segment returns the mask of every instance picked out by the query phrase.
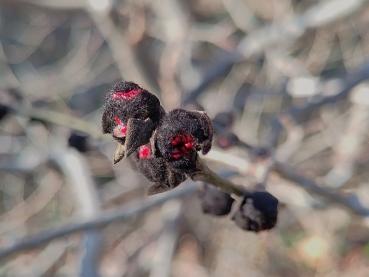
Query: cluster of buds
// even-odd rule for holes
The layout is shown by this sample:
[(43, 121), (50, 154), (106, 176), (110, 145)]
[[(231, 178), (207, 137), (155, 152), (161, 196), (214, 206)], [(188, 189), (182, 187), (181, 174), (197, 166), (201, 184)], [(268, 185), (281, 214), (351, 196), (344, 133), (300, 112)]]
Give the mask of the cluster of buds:
[(131, 82), (119, 82), (113, 86), (107, 96), (102, 119), (103, 133), (109, 133), (119, 144), (113, 161), (117, 162), (124, 157), (131, 157), (138, 169), (149, 181), (153, 183), (149, 190), (150, 194), (166, 191), (177, 186), (186, 179), (186, 175), (196, 172), (197, 168), (198, 150), (205, 154), (210, 150), (213, 133), (211, 121), (204, 111), (189, 111), (182, 109), (176, 109), (166, 113), (157, 97), (139, 86)]
[[(204, 111), (175, 109), (167, 113), (156, 96), (132, 82), (118, 82), (112, 87), (107, 96), (102, 119), (103, 132), (111, 134), (118, 143), (118, 147), (114, 157), (114, 163), (118, 162), (125, 157), (129, 157), (134, 163), (138, 171), (142, 173), (151, 183), (148, 193), (155, 194), (169, 190), (179, 185), (189, 177), (203, 171), (198, 160), (198, 152), (206, 154), (211, 150), (213, 135), (213, 123)], [(256, 232), (274, 227), (276, 223), (278, 210), (278, 200), (266, 192), (254, 192), (243, 196), (241, 204), (231, 219), (242, 229)], [(235, 201), (228, 193), (211, 186), (205, 185), (201, 197), (203, 212), (211, 215), (222, 216), (229, 214)], [(239, 141), (229, 130), (234, 118), (231, 114), (224, 113), (214, 118), (214, 128), (219, 139), (228, 140), (224, 149)], [(71, 143), (77, 141), (74, 137)]]
[[(241, 203), (236, 209), (232, 216), (232, 219), (238, 227), (244, 230), (256, 232), (272, 229), (276, 225), (278, 213), (278, 199), (269, 193), (264, 191), (257, 191), (243, 196)], [(203, 190), (200, 195), (202, 211), (206, 214), (217, 216), (225, 216), (231, 213), (235, 201), (229, 194), (209, 185), (204, 184)]]

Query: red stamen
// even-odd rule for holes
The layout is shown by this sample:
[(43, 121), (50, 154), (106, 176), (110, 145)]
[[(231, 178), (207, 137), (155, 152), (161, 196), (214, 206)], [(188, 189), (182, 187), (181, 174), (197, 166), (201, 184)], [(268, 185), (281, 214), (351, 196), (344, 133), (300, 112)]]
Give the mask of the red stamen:
[(135, 97), (139, 94), (142, 93), (142, 90), (138, 89), (133, 89), (135, 90), (123, 91), (117, 91), (113, 93), (112, 98), (115, 99), (120, 99), (129, 100)]
[(182, 156), (183, 156), (181, 152), (177, 151), (171, 153), (171, 157), (176, 160), (180, 159)]
[(124, 125), (120, 118), (118, 116), (114, 116), (114, 120), (116, 124), (117, 125)]
[(151, 158), (151, 149), (149, 145), (144, 145), (139, 148), (139, 152), (138, 153), (139, 159), (146, 159)]
[(177, 135), (171, 139), (171, 144), (173, 147), (173, 149), (171, 153), (171, 157), (175, 160), (177, 160), (183, 157), (183, 156), (187, 156), (189, 153), (195, 149), (195, 142), (192, 136), (187, 134), (182, 135), (181, 133), (181, 135)]
[(190, 149), (194, 148), (193, 147), (193, 142), (188, 142), (184, 144), (185, 148)]
[(121, 125), (120, 130), (121, 134), (124, 136), (126, 136), (127, 128), (125, 125)]
[(125, 137), (127, 132), (127, 128), (126, 126), (118, 116), (114, 116), (114, 120), (117, 126), (113, 129), (113, 135), (116, 137), (121, 138)]

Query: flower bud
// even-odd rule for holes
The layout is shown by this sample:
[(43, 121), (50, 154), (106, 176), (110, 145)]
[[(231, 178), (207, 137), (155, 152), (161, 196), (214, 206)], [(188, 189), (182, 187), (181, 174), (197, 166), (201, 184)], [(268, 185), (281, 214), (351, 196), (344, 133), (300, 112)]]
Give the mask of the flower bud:
[(203, 154), (207, 154), (211, 147), (213, 132), (211, 121), (209, 117), (204, 112), (196, 111), (188, 111), (181, 109), (177, 109), (168, 113), (162, 120), (155, 134), (155, 143), (159, 156), (163, 157), (169, 164), (171, 168), (182, 173), (190, 173), (196, 171), (197, 151), (202, 150)]
[(10, 110), (8, 106), (5, 105), (0, 103), (0, 120), (1, 120), (6, 117), (9, 113)]
[(132, 155), (133, 160), (137, 166), (138, 170), (153, 184), (149, 189), (148, 194), (154, 194), (166, 191), (176, 187), (186, 179), (185, 175), (171, 170), (164, 159), (160, 157), (155, 157), (152, 152), (150, 144), (140, 146), (138, 150)]
[(89, 144), (88, 140), (89, 136), (86, 134), (81, 132), (73, 131), (70, 135), (68, 139), (68, 145), (76, 149), (80, 152), (83, 153), (88, 151), (90, 147)]
[(231, 210), (234, 200), (229, 194), (224, 192), (217, 188), (210, 185), (204, 184), (204, 188), (200, 195), (201, 201), (201, 205), (202, 209), (205, 214), (209, 214), (217, 216), (221, 216), (229, 214)]
[(115, 84), (108, 94), (106, 100), (104, 111), (102, 118), (102, 128), (104, 133), (110, 133), (116, 140), (122, 144), (125, 144), (125, 151), (127, 156), (135, 151), (139, 146), (148, 142), (154, 130), (165, 113), (164, 109), (160, 105), (159, 99), (154, 95), (134, 83), (121, 81)]
[(269, 193), (262, 191), (252, 193), (244, 197), (239, 209), (234, 215), (232, 219), (235, 221), (236, 225), (245, 230), (257, 232), (264, 230), (268, 230), (273, 228), (277, 222), (278, 208), (278, 199)]

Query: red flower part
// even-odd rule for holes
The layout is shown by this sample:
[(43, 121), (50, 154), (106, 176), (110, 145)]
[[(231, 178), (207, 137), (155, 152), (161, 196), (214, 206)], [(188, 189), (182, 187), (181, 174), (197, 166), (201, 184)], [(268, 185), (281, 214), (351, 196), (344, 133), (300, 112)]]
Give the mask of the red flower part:
[(120, 138), (125, 137), (127, 132), (127, 128), (126, 126), (118, 116), (114, 116), (114, 120), (117, 126), (113, 129), (113, 135), (118, 138)]
[(190, 135), (186, 134), (180, 134), (175, 136), (174, 136), (171, 141), (171, 146), (172, 144), (173, 149), (171, 152), (171, 156), (174, 160), (178, 160), (184, 156), (188, 156), (188, 155), (191, 151), (195, 150), (195, 142), (194, 138)]
[(117, 91), (113, 93), (112, 98), (115, 99), (120, 99), (129, 100), (135, 97), (139, 94), (143, 92), (142, 91), (141, 89), (131, 89), (133, 90), (123, 91)]
[(124, 125), (120, 118), (118, 116), (114, 116), (114, 120), (116, 124), (117, 125)]
[(147, 159), (151, 158), (151, 149), (149, 144), (141, 146), (140, 147), (138, 153), (139, 160), (140, 159)]

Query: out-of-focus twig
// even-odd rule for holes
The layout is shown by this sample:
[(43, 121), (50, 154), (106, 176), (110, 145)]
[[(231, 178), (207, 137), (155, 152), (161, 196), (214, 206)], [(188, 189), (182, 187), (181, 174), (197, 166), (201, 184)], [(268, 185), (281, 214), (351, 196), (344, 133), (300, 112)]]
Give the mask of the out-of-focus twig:
[(171, 276), (171, 266), (177, 240), (178, 236), (178, 220), (181, 213), (181, 204), (178, 200), (174, 200), (167, 203), (163, 206), (162, 211), (164, 223), (164, 229), (159, 239), (158, 244), (158, 248), (155, 256), (153, 260), (152, 269), (149, 276), (152, 277), (167, 277)]
[(283, 177), (294, 182), (296, 185), (300, 186), (307, 191), (323, 197), (333, 203), (338, 204), (356, 214), (360, 216), (369, 217), (369, 208), (362, 206), (358, 200), (354, 197), (343, 196), (337, 192), (321, 186), (317, 184), (313, 181), (305, 177), (297, 172), (297, 170), (287, 165), (282, 163), (276, 162), (274, 166), (275, 171)]
[(316, 5), (310, 8), (302, 14), (298, 15), (284, 23), (277, 25), (270, 25), (248, 35), (239, 45), (238, 49), (245, 57), (249, 57), (261, 53), (269, 47), (273, 47), (274, 45), (286, 42), (290, 43), (305, 33), (308, 29), (320, 27), (335, 22), (360, 11), (368, 2), (368, 0), (354, 0), (352, 1), (340, 0), (319, 1)]
[(76, 116), (73, 116), (62, 113), (56, 112), (49, 110), (42, 109), (30, 107), (19, 107), (11, 106), (10, 109), (13, 113), (29, 118), (36, 119), (62, 126), (63, 126), (79, 131), (86, 133), (93, 137), (98, 139), (100, 138), (104, 138), (101, 131), (97, 128), (89, 123), (85, 120), (80, 119)]
[(1, 224), (0, 230), (0, 234), (11, 230), (15, 228), (19, 225), (23, 223), (43, 209), (55, 196), (62, 186), (62, 182), (60, 178), (55, 173), (51, 172), (46, 175), (43, 179), (39, 186), (29, 197), (19, 204), (7, 212), (0, 215), (0, 221), (7, 224)]
[(218, 60), (204, 76), (195, 88), (185, 95), (184, 103), (187, 104), (196, 99), (210, 84), (229, 70), (236, 63), (243, 61), (244, 59), (261, 53), (268, 48), (287, 41), (290, 43), (305, 33), (308, 29), (321, 27), (335, 22), (360, 11), (368, 2), (368, 0), (356, 0), (352, 1), (340, 0), (329, 0), (319, 3), (309, 9), (304, 13), (295, 17), (280, 25), (269, 25), (251, 33), (242, 40), (238, 46), (235, 52)]
[[(325, 105), (334, 104), (339, 101), (345, 99), (350, 93), (354, 87), (363, 81), (369, 78), (369, 62), (365, 62), (359, 69), (349, 73), (341, 79), (343, 84), (340, 90), (336, 94), (329, 96), (324, 97), (318, 96), (309, 101), (304, 105), (300, 107), (293, 107), (288, 110), (280, 115), (283, 117), (291, 118), (293, 122), (300, 123), (308, 118), (312, 113), (320, 108)], [(278, 116), (273, 119), (272, 123), (272, 127), (270, 132), (267, 138), (267, 146), (271, 148), (275, 148), (278, 143), (279, 139), (284, 128), (283, 122)]]
[(108, 224), (117, 221), (125, 221), (130, 219), (135, 216), (139, 216), (153, 208), (158, 206), (170, 200), (186, 196), (192, 194), (197, 191), (197, 185), (188, 183), (179, 188), (171, 191), (164, 194), (160, 194), (156, 196), (152, 196), (146, 200), (134, 202), (123, 206), (117, 210), (102, 212), (100, 214), (97, 218), (85, 220), (78, 219), (78, 221), (50, 230), (42, 232), (36, 235), (17, 240), (12, 244), (0, 250), (0, 259), (3, 259), (22, 250), (28, 250), (42, 245), (48, 242), (74, 233), (103, 227)]
[[(268, 175), (275, 172), (285, 179), (292, 181), (296, 185), (301, 187), (308, 192), (322, 197), (326, 199), (332, 203), (340, 205), (350, 211), (360, 216), (369, 217), (369, 208), (363, 206), (359, 203), (355, 197), (342, 196), (339, 192), (321, 186), (317, 184), (312, 180), (297, 172), (299, 171), (284, 163), (274, 159), (272, 164), (267, 172)], [(209, 183), (220, 183), (220, 188), (228, 192), (237, 194), (238, 189), (242, 191), (243, 187), (239, 188), (229, 189), (227, 182), (222, 188), (223, 181), (212, 180), (207, 176)], [(222, 159), (212, 159), (212, 160), (235, 167), (233, 163), (221, 158)], [(245, 170), (242, 166), (237, 168), (242, 172), (245, 172)], [(233, 156), (236, 160), (238, 157), (228, 154), (229, 158)], [(262, 189), (263, 187), (259, 188)]]
[(119, 32), (110, 16), (110, 12), (112, 7), (112, 1), (108, 0), (103, 0), (99, 1), (93, 0), (88, 0), (87, 3), (86, 8), (97, 27), (108, 44), (112, 53), (112, 55), (118, 67), (123, 79), (128, 80), (132, 80), (153, 91), (153, 84), (146, 76), (136, 57), (134, 50), (129, 43), (120, 32)]
[(363, 147), (368, 130), (369, 124), (369, 103), (368, 99), (369, 89), (368, 85), (364, 83), (355, 88), (351, 96), (351, 101), (353, 104), (351, 109), (349, 121), (346, 130), (342, 135), (338, 143), (334, 148), (335, 153), (334, 166), (327, 174), (324, 178), (324, 182), (327, 186), (338, 188), (344, 185), (352, 176), (354, 171), (355, 161)]
[(17, 1), (42, 6), (55, 9), (80, 9), (84, 7), (86, 1), (84, 0), (67, 0), (63, 1), (51, 0), (52, 1), (46, 0), (19, 0)]
[[(87, 162), (83, 158), (75, 149), (65, 149), (61, 146), (58, 147), (54, 147), (57, 149), (53, 160), (58, 164), (69, 181), (71, 185), (71, 190), (74, 191), (75, 200), (79, 207), (78, 211), (80, 214), (82, 219), (87, 220), (97, 218), (100, 211), (100, 206), (98, 194), (90, 171), (87, 166)], [(84, 239), (84, 245), (83, 254), (81, 260), (80, 277), (95, 277), (100, 276), (99, 271), (99, 266), (102, 242), (102, 236), (101, 231), (96, 229), (97, 230), (87, 230)]]

